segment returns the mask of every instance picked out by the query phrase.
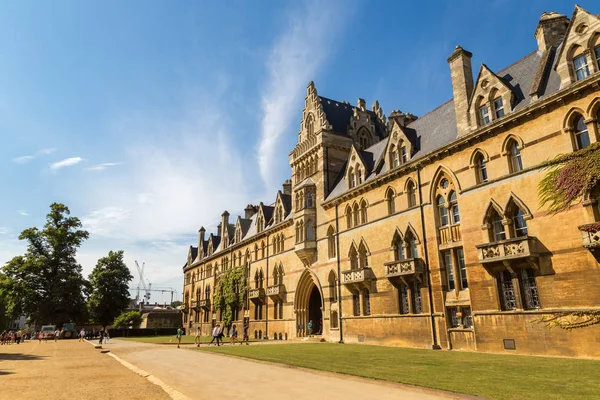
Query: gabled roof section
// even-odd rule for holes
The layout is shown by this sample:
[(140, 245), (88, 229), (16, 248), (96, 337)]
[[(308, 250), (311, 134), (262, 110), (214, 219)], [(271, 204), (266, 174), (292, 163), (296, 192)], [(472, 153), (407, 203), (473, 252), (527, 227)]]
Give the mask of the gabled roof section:
[(515, 94), (510, 86), (508, 86), (506, 82), (492, 71), (486, 64), (482, 64), (476, 81), (474, 87), (474, 89), (469, 99), (469, 109), (471, 109), (474, 100), (476, 96), (480, 91), (478, 90), (480, 87), (480, 81), (484, 78), (490, 80), (489, 86), (492, 87), (498, 85), (504, 88)]
[[(318, 96), (319, 101), (320, 101), (327, 120), (333, 128), (334, 133), (346, 136), (348, 135), (348, 130), (351, 120), (354, 116), (356, 107), (351, 105), (347, 102), (341, 102), (320, 96)], [(369, 114), (371, 120), (375, 122), (375, 130), (374, 134), (381, 140), (387, 135), (387, 133), (378, 116), (375, 112), (368, 110), (364, 111)]]
[(191, 257), (192, 263), (197, 257), (198, 251), (198, 247), (190, 246), (189, 253), (189, 257)]
[[(576, 5), (572, 16), (567, 27), (565, 35), (565, 40), (563, 41), (563, 45), (567, 41), (571, 34), (571, 32), (574, 26), (578, 21), (579, 18), (577, 18), (579, 13), (583, 13), (590, 18), (594, 18), (600, 21), (600, 15), (597, 16), (589, 12), (578, 5)], [(557, 55), (556, 60), (559, 61), (562, 57), (565, 46), (560, 46)], [(554, 70), (556, 70), (557, 65), (555, 65)]]

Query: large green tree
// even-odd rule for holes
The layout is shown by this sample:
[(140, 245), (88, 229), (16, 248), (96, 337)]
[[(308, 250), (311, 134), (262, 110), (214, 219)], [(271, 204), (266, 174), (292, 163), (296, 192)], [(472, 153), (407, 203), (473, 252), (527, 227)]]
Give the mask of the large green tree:
[(130, 312), (125, 312), (116, 317), (113, 322), (113, 326), (117, 328), (128, 328), (132, 327), (135, 328), (139, 327), (142, 321), (142, 317), (140, 313), (136, 311), (128, 311)]
[(26, 229), (20, 234), (19, 239), (28, 242), (26, 253), (15, 257), (1, 269), (5, 277), (2, 283), (2, 289), (7, 297), (11, 313), (28, 315), (36, 325), (51, 323), (59, 325), (70, 321), (77, 322), (86, 320), (87, 310), (85, 300), (88, 284), (82, 274), (82, 267), (77, 263), (76, 256), (77, 249), (89, 236), (88, 232), (82, 229), (82, 225), (79, 219), (70, 215), (68, 207), (59, 203), (52, 203), (46, 218), (46, 222), (42, 230), (34, 227)]
[(123, 250), (114, 252), (110, 251), (108, 256), (99, 259), (96, 266), (90, 275), (89, 279), (91, 290), (91, 294), (88, 300), (88, 304), (91, 317), (94, 321), (105, 326), (109, 324), (127, 308), (129, 303), (129, 283), (133, 278), (123, 259)]

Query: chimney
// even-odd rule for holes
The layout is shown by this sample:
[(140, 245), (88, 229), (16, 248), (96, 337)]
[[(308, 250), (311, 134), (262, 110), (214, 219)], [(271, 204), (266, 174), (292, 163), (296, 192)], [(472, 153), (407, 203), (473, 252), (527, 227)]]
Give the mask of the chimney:
[(357, 107), (362, 111), (366, 111), (366, 101), (364, 99), (360, 98), (359, 98), (357, 102)]
[(399, 110), (393, 110), (389, 117), (390, 122), (391, 121), (395, 121), (399, 126), (404, 127), (405, 127), (412, 122), (418, 119), (416, 118), (419, 118), (410, 113), (404, 113)]
[(292, 183), (291, 179), (286, 179), (288, 180), (285, 180), (282, 186), (283, 186), (283, 194), (290, 195), (292, 194)]
[(202, 254), (203, 244), (205, 237), (205, 233), (206, 231), (204, 227), (201, 227), (198, 232), (199, 232), (198, 243), (198, 253), (199, 255)]
[(469, 132), (469, 124), (468, 103), (473, 90), (473, 78), (471, 62), (472, 53), (463, 49), (462, 47), (458, 45), (447, 60), (450, 67), (454, 105), (456, 117), (457, 129), (459, 137)]
[(221, 230), (221, 234), (222, 248), (226, 248), (228, 245), (229, 239), (228, 234), (229, 220), (229, 216), (230, 214), (226, 211), (225, 210), (222, 214)]
[(219, 236), (221, 236), (222, 227), (222, 223), (219, 223), (217, 227), (217, 236), (221, 237)]
[(258, 211), (258, 207), (251, 204), (248, 204), (246, 208), (245, 209), (245, 219), (249, 219)]
[(564, 39), (569, 22), (568, 18), (565, 15), (554, 12), (549, 13), (545, 12), (541, 16), (534, 35), (538, 43), (538, 49), (543, 52), (547, 51), (550, 47), (556, 46)]

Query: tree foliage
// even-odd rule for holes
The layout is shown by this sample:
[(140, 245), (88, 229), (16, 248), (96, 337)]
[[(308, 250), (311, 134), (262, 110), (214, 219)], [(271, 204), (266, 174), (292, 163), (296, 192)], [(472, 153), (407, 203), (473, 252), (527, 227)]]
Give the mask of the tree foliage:
[(243, 267), (238, 267), (234, 268), (230, 268), (220, 275), (216, 284), (213, 298), (215, 308), (223, 311), (222, 323), (226, 327), (230, 327), (232, 323), (234, 309), (240, 310), (245, 303), (245, 298), (247, 290), (247, 286)]
[(581, 201), (584, 193), (593, 189), (600, 181), (600, 143), (594, 143), (586, 148), (572, 153), (558, 156), (544, 163), (547, 173), (538, 186), (538, 192), (541, 205), (549, 204), (549, 212), (552, 214), (568, 210), (571, 206)]
[[(566, 155), (560, 155), (548, 161), (543, 166), (548, 170), (538, 187), (538, 193), (541, 205), (549, 204), (549, 213), (554, 214), (568, 210), (572, 206), (582, 201), (583, 195), (596, 187), (600, 182), (600, 143), (594, 143), (586, 148)], [(569, 330), (600, 324), (600, 311), (588, 310), (571, 312), (557, 313), (543, 317), (539, 320), (551, 327), (558, 327), (562, 329)], [(600, 228), (600, 224), (596, 224), (587, 228), (596, 231)]]
[(142, 321), (142, 317), (140, 313), (136, 311), (126, 312), (122, 313), (114, 319), (113, 324), (112, 322), (113, 327), (120, 328), (128, 328), (132, 327), (135, 328), (139, 327)]
[(182, 305), (184, 303), (181, 301), (176, 300), (171, 303), (171, 307), (176, 308)]
[(27, 314), (37, 325), (51, 323), (59, 325), (71, 321), (77, 322), (85, 320), (87, 312), (84, 296), (88, 289), (88, 284), (82, 275), (82, 269), (75, 258), (78, 247), (89, 237), (88, 231), (81, 229), (82, 225), (79, 219), (71, 216), (68, 207), (59, 203), (52, 203), (46, 218), (46, 222), (42, 231), (35, 227), (26, 229), (20, 234), (19, 239), (28, 242), (26, 254), (14, 257), (0, 271), (7, 277), (2, 284), (2, 289), (7, 294), (9, 307), (14, 314)]
[(91, 294), (88, 300), (89, 311), (93, 320), (105, 326), (109, 324), (127, 308), (129, 304), (129, 283), (133, 277), (123, 259), (123, 250), (115, 252), (110, 251), (107, 256), (99, 259), (96, 266), (90, 275), (89, 279), (91, 290)]

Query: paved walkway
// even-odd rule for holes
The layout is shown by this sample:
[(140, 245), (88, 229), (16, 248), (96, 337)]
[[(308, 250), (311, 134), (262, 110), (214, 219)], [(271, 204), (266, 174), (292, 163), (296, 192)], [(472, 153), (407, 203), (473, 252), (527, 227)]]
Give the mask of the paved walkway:
[(86, 343), (75, 340), (63, 340), (40, 343), (36, 340), (16, 345), (0, 345), (0, 399), (113, 399), (168, 400), (169, 396), (160, 388), (139, 375), (129, 370), (113, 359)]
[(456, 398), (465, 398), (458, 395), (375, 381), (327, 373), (316, 372), (231, 357), (195, 350), (192, 345), (177, 350), (176, 346), (150, 344), (112, 339), (109, 344), (103, 346), (122, 359), (155, 376), (178, 391), (192, 399), (222, 398), (274, 400), (288, 399), (301, 400), (313, 400), (317, 398), (325, 398), (329, 400), (356, 398), (369, 398), (381, 400), (426, 400)]

